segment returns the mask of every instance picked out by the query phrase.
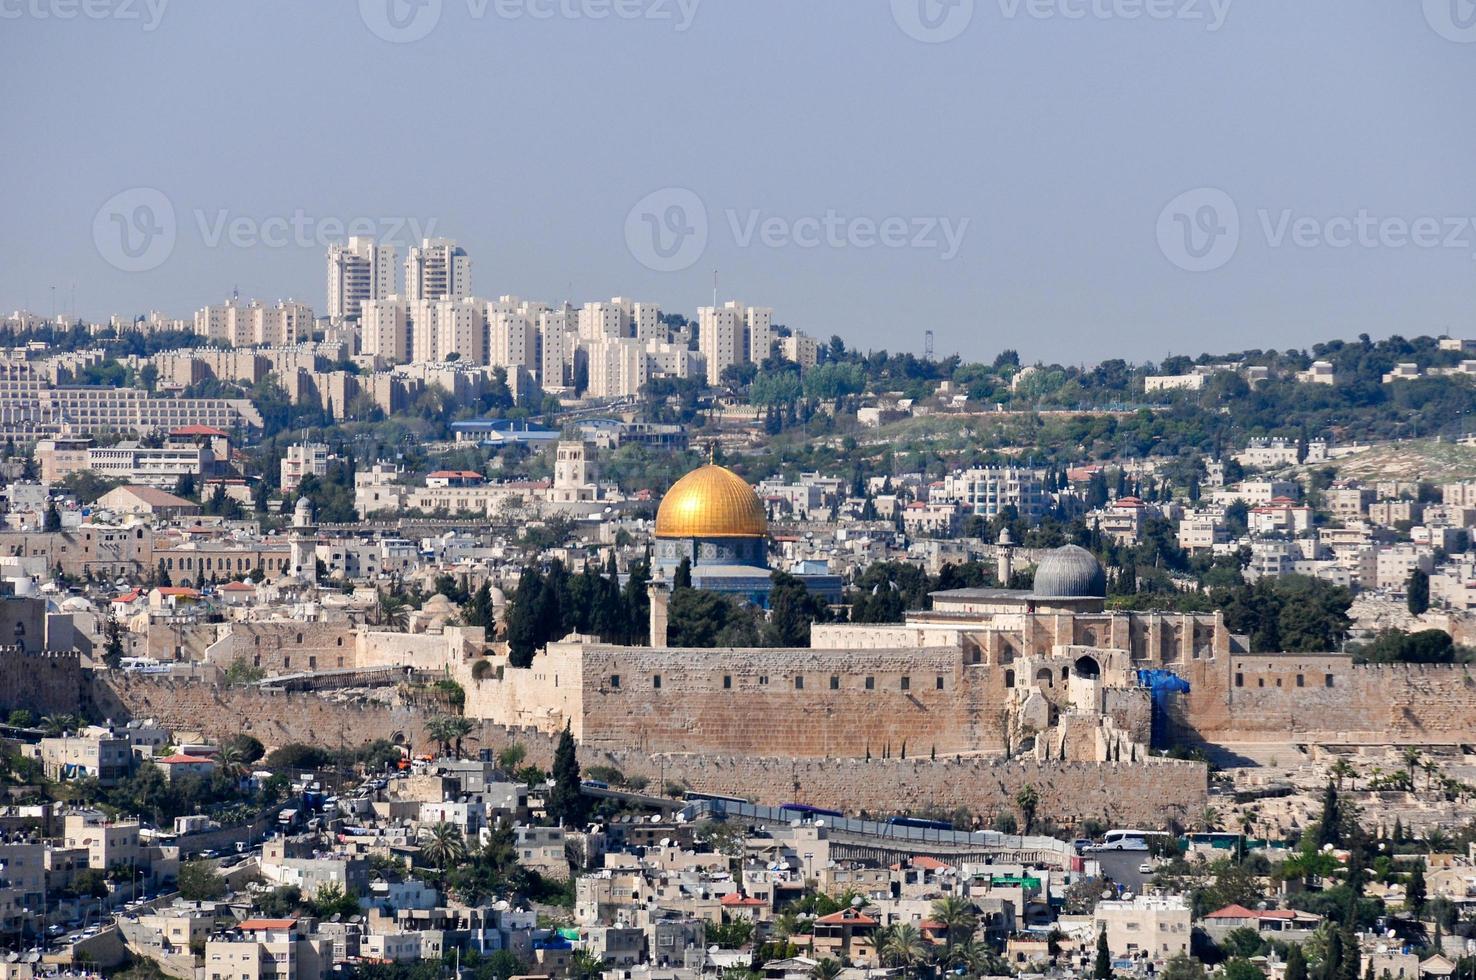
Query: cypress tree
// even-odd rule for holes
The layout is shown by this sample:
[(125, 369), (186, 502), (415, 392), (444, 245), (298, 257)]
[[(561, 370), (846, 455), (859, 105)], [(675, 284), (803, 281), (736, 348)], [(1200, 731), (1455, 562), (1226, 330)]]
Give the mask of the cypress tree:
[(555, 752), (552, 770), (554, 786), (549, 796), (547, 807), (549, 816), (567, 827), (581, 827), (584, 821), (585, 808), (581, 790), (580, 768), (577, 759), (576, 745), (568, 722), (561, 735)]
[(1308, 980), (1306, 961), (1303, 953), (1300, 944), (1293, 944), (1288, 951), (1285, 968), (1285, 980)]
[(1097, 980), (1109, 980), (1113, 975), (1110, 953), (1104, 929), (1099, 931), (1097, 939), (1093, 972), (1092, 976)]

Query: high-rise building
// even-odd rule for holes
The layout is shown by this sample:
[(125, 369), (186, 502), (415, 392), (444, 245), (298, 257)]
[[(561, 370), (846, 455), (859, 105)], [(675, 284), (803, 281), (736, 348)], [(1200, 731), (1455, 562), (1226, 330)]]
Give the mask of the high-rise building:
[(446, 239), (426, 239), (418, 246), (411, 247), (405, 265), (404, 297), (412, 303), (422, 300), (459, 299), (471, 296), (470, 261), (466, 252), (453, 241)]
[(380, 357), (393, 363), (408, 363), (411, 359), (411, 328), (408, 302), (401, 297), (392, 295), (381, 299), (367, 300), (362, 304), (359, 329), (361, 353)]
[(382, 299), (394, 293), (394, 282), (397, 259), (395, 246), (375, 243), (371, 238), (356, 236), (349, 238), (346, 244), (333, 243), (327, 249), (327, 278), (328, 316), (334, 320), (360, 317), (364, 301)]
[(588, 394), (593, 397), (607, 398), (630, 397), (638, 394), (649, 377), (647, 356), (642, 343), (633, 339), (617, 338), (606, 338), (583, 343), (588, 359)]
[(409, 303), (411, 360), (417, 362), (440, 362), (456, 360), (466, 364), (486, 365), (487, 309), (485, 301), (470, 297), (413, 301)]
[(539, 383), (546, 390), (563, 389), (572, 382), (579, 341), (578, 332), (578, 312), (571, 305), (566, 303), (557, 308), (540, 312), (537, 323)]
[(581, 339), (587, 341), (607, 337), (623, 339), (656, 340), (667, 340), (665, 328), (661, 321), (661, 311), (656, 305), (637, 301), (622, 297), (614, 297), (610, 301), (586, 303), (579, 311), (579, 331)]
[(538, 366), (536, 319), (543, 310), (542, 304), (521, 302), (516, 297), (505, 296), (487, 304), (486, 313), (488, 327), (487, 364), (509, 368), (521, 367), (531, 369)]
[(588, 302), (580, 309), (578, 317), (579, 335), (582, 341), (591, 342), (607, 338), (622, 339), (628, 336), (625, 331), (626, 319), (624, 309), (616, 303), (596, 302)]
[(773, 309), (760, 307), (744, 307), (740, 302), (730, 301), (719, 307), (702, 307), (698, 309), (699, 327), (699, 348), (705, 359), (708, 385), (716, 386), (727, 367), (742, 363), (760, 363), (770, 356), (773, 341), (772, 328)]
[(785, 359), (794, 363), (804, 370), (812, 368), (818, 363), (818, 345), (816, 339), (798, 331), (794, 331), (790, 335), (780, 338), (777, 343), (780, 352)]
[(205, 307), (195, 313), (194, 330), (212, 343), (237, 347), (295, 345), (311, 338), (314, 321), (313, 311), (305, 305), (289, 299), (269, 307), (256, 300), (244, 302), (234, 297), (224, 303)]

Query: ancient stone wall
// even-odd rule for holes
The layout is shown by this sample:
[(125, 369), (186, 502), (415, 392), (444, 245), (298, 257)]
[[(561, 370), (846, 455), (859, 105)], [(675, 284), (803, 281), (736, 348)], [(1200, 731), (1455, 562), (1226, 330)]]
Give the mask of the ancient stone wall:
[[(1014, 809), (1017, 792), (1028, 783), (1040, 797), (1038, 813), (1066, 823), (1091, 818), (1117, 824), (1161, 825), (1169, 818), (1182, 820), (1202, 811), (1206, 800), (1206, 768), (1200, 764), (1159, 761), (1137, 764), (1042, 763), (973, 757), (957, 758), (918, 747), (916, 756), (866, 759), (785, 758), (723, 753), (645, 753), (632, 746), (581, 744), (581, 764), (614, 766), (627, 776), (644, 776), (653, 787), (674, 783), (688, 789), (774, 803), (797, 801), (876, 814), (965, 807), (987, 824), (995, 813)], [(144, 678), (112, 677), (98, 679), (95, 700), (111, 705), (114, 718), (147, 717), (215, 739), (244, 730), (270, 747), (300, 740), (334, 748), (388, 737), (422, 750), (431, 747), (423, 726), (428, 714), (417, 709), (328, 700), (316, 696)], [(549, 766), (557, 738), (533, 729), (509, 728), (484, 722), (468, 741), (469, 748), (496, 752), (515, 741), (526, 749), (528, 763)]]
[(1209, 742), (1306, 741), (1359, 744), (1456, 744), (1476, 741), (1476, 673), (1462, 665), (1406, 665), (1354, 666), (1346, 656), (1325, 654), (1230, 654), (1177, 667), (1192, 684), (1183, 706), (1182, 718), (1197, 738)]
[(36, 720), (48, 714), (70, 714), (79, 712), (84, 707), (81, 657), (75, 652), (28, 652), (16, 647), (0, 647), (0, 721), (14, 709), (28, 709)]
[(207, 649), (205, 660), (223, 670), (238, 660), (264, 670), (268, 676), (308, 671), (352, 668), (357, 666), (354, 628), (345, 624), (306, 623), (287, 621), (239, 622), (229, 624), (219, 639)]
[(803, 757), (854, 757), (900, 755), (904, 746), (917, 755), (1003, 751), (1004, 698), (1003, 673), (986, 665), (964, 665), (959, 648), (921, 648), (865, 651), (800, 649), (686, 650), (586, 646), (583, 661), (583, 718), (577, 729), (590, 746), (638, 747), (646, 752), (693, 751)]
[(1049, 763), (981, 758), (853, 759), (827, 760), (681, 754), (646, 756), (618, 752), (604, 753), (585, 748), (581, 760), (598, 757), (629, 776), (638, 773), (654, 781), (661, 778), (697, 791), (748, 798), (763, 803), (799, 802), (840, 809), (850, 813), (888, 814), (968, 808), (986, 827), (999, 812), (1019, 813), (1014, 800), (1027, 784), (1039, 797), (1037, 813), (1070, 825), (1091, 818), (1113, 825), (1163, 826), (1170, 819), (1183, 823), (1203, 812), (1207, 799), (1207, 769), (1201, 764), (1157, 760), (1137, 764)]

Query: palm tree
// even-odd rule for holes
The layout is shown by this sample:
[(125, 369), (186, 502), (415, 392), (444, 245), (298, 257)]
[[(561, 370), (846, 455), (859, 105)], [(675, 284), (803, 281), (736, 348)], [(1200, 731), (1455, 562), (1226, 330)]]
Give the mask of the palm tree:
[(977, 911), (971, 902), (961, 896), (954, 895), (935, 901), (932, 906), (931, 914), (946, 930), (946, 947), (950, 951), (957, 942), (972, 938), (978, 922)]
[(426, 735), (437, 743), (438, 756), (449, 756), (453, 745), (471, 729), (462, 732), (458, 723), (466, 720), (454, 716), (438, 715), (426, 721), (425, 726)]
[(1407, 771), (1409, 787), (1412, 792), (1414, 786), (1414, 774), (1416, 767), (1420, 765), (1422, 754), (1421, 750), (1415, 746), (1407, 746), (1402, 751), (1401, 755)]
[(226, 742), (220, 749), (215, 758), (216, 765), (222, 773), (233, 778), (238, 778), (246, 771), (246, 766), (244, 753), (240, 745), (234, 742)]
[(462, 748), (465, 737), (471, 733), (476, 727), (472, 721), (462, 716), (448, 716), (446, 730), (453, 743), (455, 757), (459, 759), (463, 756)]
[(606, 960), (591, 953), (587, 950), (581, 949), (575, 951), (571, 957), (569, 965), (569, 975), (575, 980), (593, 980), (601, 975), (606, 967)]
[(466, 843), (460, 828), (455, 825), (440, 821), (422, 832), (421, 845), (421, 852), (443, 872), (452, 862), (462, 860), (467, 854)]
[(916, 965), (927, 957), (927, 945), (918, 929), (910, 923), (898, 923), (879, 931), (878, 953), (883, 960), (901, 968), (905, 976), (915, 969)]
[(58, 714), (48, 714), (41, 719), (40, 726), (49, 736), (56, 737), (75, 729), (78, 723), (77, 718), (70, 714), (62, 713)]
[(971, 976), (1000, 975), (998, 955), (986, 944), (970, 936), (954, 944), (946, 955), (947, 965), (954, 968), (962, 967)]
[(402, 595), (391, 592), (378, 591), (377, 616), (379, 624), (388, 627), (391, 631), (402, 632), (407, 631), (410, 608), (408, 600)]
[(1330, 772), (1336, 781), (1337, 788), (1342, 791), (1344, 779), (1354, 780), (1354, 788), (1356, 788), (1357, 771), (1348, 760), (1339, 758), (1331, 768)]
[(827, 957), (819, 960), (811, 971), (812, 980), (835, 980), (843, 970), (842, 965), (835, 959)]

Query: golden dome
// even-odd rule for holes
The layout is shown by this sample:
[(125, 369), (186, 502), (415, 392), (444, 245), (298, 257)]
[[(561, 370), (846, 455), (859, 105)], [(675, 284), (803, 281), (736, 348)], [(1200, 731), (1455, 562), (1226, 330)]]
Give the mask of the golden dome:
[(655, 535), (661, 538), (745, 538), (764, 537), (767, 533), (767, 522), (764, 508), (755, 492), (741, 477), (724, 467), (711, 463), (689, 473), (676, 482), (663, 498), (657, 513)]

